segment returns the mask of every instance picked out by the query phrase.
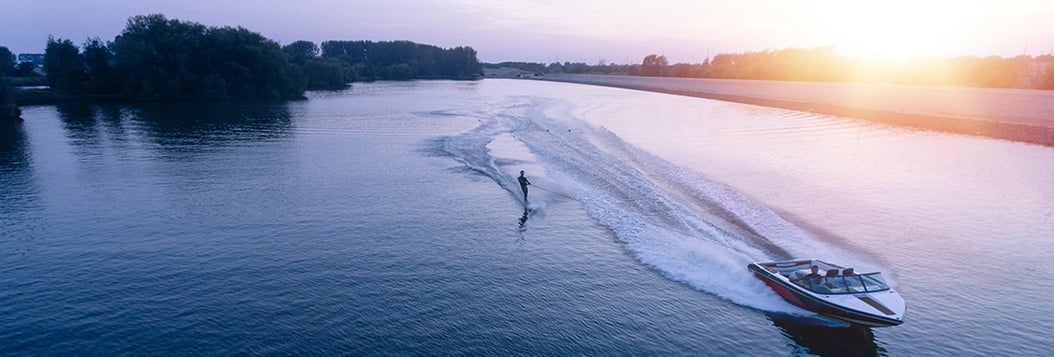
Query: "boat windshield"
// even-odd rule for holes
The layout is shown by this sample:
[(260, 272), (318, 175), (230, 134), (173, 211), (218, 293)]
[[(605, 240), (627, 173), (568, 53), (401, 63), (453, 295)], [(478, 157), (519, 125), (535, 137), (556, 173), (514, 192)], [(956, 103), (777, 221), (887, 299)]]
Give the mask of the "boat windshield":
[(794, 281), (798, 285), (817, 293), (824, 294), (845, 294), (869, 292), (875, 292), (889, 289), (888, 285), (884, 282), (881, 273), (877, 273), (830, 276), (818, 276), (808, 277)]

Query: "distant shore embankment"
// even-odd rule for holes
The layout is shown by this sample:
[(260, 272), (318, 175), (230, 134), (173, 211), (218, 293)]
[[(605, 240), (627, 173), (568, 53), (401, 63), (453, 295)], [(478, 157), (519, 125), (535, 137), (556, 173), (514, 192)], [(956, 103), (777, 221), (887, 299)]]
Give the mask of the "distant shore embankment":
[(859, 119), (896, 126), (968, 135), (975, 135), (1050, 146), (1054, 146), (1054, 91), (955, 87), (935, 87), (879, 84), (798, 82), (713, 79), (644, 77), (634, 76), (573, 74), (548, 74), (534, 79), (632, 89), (688, 96), (817, 113)]

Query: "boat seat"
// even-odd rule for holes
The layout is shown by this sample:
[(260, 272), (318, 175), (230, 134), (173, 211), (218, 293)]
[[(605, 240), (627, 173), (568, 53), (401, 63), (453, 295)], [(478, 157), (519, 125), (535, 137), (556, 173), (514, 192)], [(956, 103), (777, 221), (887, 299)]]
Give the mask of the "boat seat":
[(831, 269), (826, 272), (826, 277), (836, 277), (838, 276), (839, 270), (837, 269)]

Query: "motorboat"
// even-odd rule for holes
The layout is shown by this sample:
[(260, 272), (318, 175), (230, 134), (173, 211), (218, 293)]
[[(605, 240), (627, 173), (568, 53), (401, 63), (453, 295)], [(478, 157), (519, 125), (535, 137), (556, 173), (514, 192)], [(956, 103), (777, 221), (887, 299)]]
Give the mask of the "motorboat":
[(852, 323), (873, 327), (896, 326), (902, 323), (906, 307), (903, 298), (885, 282), (880, 272), (858, 273), (852, 268), (847, 268), (817, 259), (797, 259), (771, 262), (754, 262), (748, 266), (755, 276), (763, 281), (787, 301), (804, 309)]

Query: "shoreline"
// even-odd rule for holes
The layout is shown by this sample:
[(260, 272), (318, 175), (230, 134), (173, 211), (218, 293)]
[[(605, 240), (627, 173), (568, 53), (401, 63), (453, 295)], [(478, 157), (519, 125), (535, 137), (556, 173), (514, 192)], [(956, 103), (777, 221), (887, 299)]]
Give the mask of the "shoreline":
[(638, 90), (816, 113), (862, 120), (899, 127), (994, 138), (1054, 147), (1054, 91), (947, 87), (934, 87), (870, 84), (798, 82), (654, 77), (602, 75), (549, 74), (531, 79)]

